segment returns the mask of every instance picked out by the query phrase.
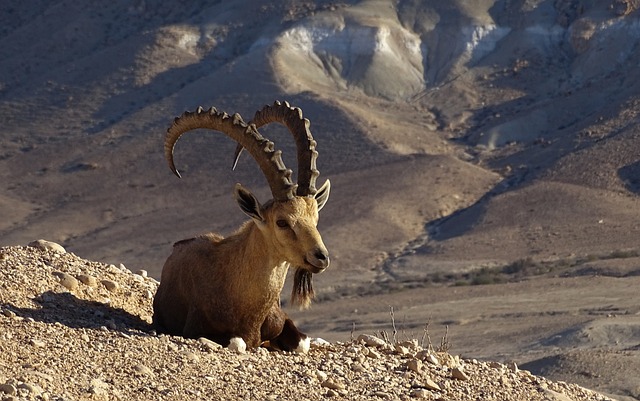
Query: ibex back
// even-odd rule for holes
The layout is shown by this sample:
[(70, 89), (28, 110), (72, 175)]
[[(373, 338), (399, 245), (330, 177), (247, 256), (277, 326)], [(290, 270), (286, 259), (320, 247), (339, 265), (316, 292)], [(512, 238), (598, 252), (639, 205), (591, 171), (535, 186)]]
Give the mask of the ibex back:
[[(266, 106), (256, 114), (250, 123), (246, 124), (238, 114), (230, 116), (213, 108), (205, 112), (200, 107), (195, 113), (187, 112), (175, 119), (165, 138), (165, 155), (173, 172), (180, 177), (173, 160), (173, 149), (180, 135), (197, 128), (207, 128), (223, 132), (238, 143), (235, 158), (236, 163), (242, 149), (246, 149), (258, 163), (272, 191), (273, 198), (262, 205), (252, 193), (237, 183), (233, 194), (242, 211), (252, 219), (227, 238), (212, 233), (177, 242), (163, 269), (160, 284), (154, 300), (154, 325), (159, 332), (194, 338), (205, 337), (227, 346), (233, 338), (255, 348), (267, 340), (273, 346), (282, 350), (307, 352), (309, 345), (309, 338), (299, 331), (280, 306), (280, 296), (289, 267), (296, 267), (291, 300), (303, 307), (308, 307), (313, 294), (310, 274), (322, 272), (329, 266), (329, 254), (317, 229), (318, 213), (328, 199), (330, 188), (329, 180), (317, 190), (314, 184), (319, 173), (316, 167), (316, 144), (309, 130), (309, 121), (302, 117), (302, 110), (277, 102), (272, 106)], [(298, 184), (293, 184), (291, 179), (292, 172), (285, 167), (279, 150), (275, 150), (274, 144), (259, 133), (257, 128), (272, 122), (278, 122), (286, 126), (295, 138), (298, 156)]]

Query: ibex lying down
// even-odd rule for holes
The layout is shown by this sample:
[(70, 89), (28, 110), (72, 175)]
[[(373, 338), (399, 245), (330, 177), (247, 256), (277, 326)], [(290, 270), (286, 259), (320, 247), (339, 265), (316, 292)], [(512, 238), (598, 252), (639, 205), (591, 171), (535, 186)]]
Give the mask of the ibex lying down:
[[(302, 110), (277, 102), (272, 106), (266, 106), (256, 114), (250, 124), (246, 124), (238, 114), (230, 116), (213, 108), (207, 111), (186, 112), (174, 121), (165, 138), (165, 155), (172, 171), (180, 177), (173, 160), (173, 149), (178, 138), (188, 131), (199, 128), (206, 128), (223, 132), (237, 142), (236, 161), (244, 147), (258, 163), (271, 189), (273, 199), (261, 205), (254, 195), (238, 183), (235, 188), (235, 198), (243, 212), (251, 218), (234, 234), (226, 238), (213, 233), (177, 242), (163, 268), (160, 284), (154, 299), (154, 324), (159, 332), (194, 338), (206, 337), (226, 347), (233, 338), (242, 339), (248, 347), (257, 347), (267, 340), (273, 346), (286, 351), (308, 351), (309, 339), (295, 327), (280, 306), (280, 295), (289, 266), (297, 267), (291, 299), (306, 308), (312, 296), (311, 274), (321, 272), (329, 266), (328, 252), (317, 229), (318, 213), (329, 197), (330, 185), (328, 179), (320, 189), (316, 189), (315, 183), (319, 173), (316, 167), (316, 144), (309, 130), (309, 121), (302, 117)], [(298, 185), (291, 182), (292, 171), (285, 168), (279, 149), (275, 151), (274, 144), (259, 133), (257, 128), (272, 122), (279, 122), (286, 126), (295, 138), (298, 156)]]

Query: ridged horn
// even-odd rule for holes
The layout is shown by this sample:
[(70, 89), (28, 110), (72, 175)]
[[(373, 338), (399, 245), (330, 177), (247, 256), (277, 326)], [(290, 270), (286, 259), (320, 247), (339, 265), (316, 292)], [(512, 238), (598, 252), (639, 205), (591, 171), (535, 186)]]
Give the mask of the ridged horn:
[[(275, 122), (281, 123), (287, 127), (293, 136), (296, 143), (298, 167), (297, 173), (298, 179), (297, 196), (312, 196), (317, 193), (316, 180), (319, 175), (316, 165), (317, 154), (316, 147), (317, 143), (313, 138), (309, 128), (310, 124), (309, 120), (303, 117), (302, 110), (298, 108), (291, 107), (287, 101), (283, 102), (275, 101), (273, 106), (264, 106), (261, 110), (257, 111), (253, 119), (249, 124), (253, 124), (258, 128), (270, 123)], [(239, 144), (236, 149), (233, 167), (235, 168), (243, 146)]]
[(281, 151), (275, 149), (275, 144), (261, 135), (253, 125), (247, 125), (239, 114), (229, 115), (223, 112), (219, 112), (213, 107), (206, 111), (199, 107), (196, 112), (186, 112), (176, 118), (167, 132), (164, 143), (164, 149), (165, 157), (171, 169), (177, 176), (181, 177), (174, 163), (173, 151), (177, 140), (185, 133), (192, 130), (201, 128), (214, 130), (222, 132), (234, 140), (249, 152), (256, 161), (265, 176), (270, 187), (274, 199), (282, 201), (292, 199), (295, 195), (296, 185), (292, 183), (291, 178), (292, 171), (285, 166), (281, 156)]

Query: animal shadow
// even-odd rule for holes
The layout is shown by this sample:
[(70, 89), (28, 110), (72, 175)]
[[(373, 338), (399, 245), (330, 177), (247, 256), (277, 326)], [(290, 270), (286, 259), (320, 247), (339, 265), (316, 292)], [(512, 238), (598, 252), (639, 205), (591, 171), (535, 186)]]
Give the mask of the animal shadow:
[(52, 324), (58, 323), (71, 328), (78, 328), (99, 329), (104, 326), (112, 330), (134, 335), (143, 332), (149, 332), (153, 329), (150, 324), (138, 317), (120, 308), (113, 307), (99, 302), (80, 299), (70, 293), (57, 293), (50, 290), (33, 299), (42, 307), (30, 308), (17, 308), (11, 305), (2, 305), (2, 308), (11, 310), (23, 318), (31, 318), (36, 321)]

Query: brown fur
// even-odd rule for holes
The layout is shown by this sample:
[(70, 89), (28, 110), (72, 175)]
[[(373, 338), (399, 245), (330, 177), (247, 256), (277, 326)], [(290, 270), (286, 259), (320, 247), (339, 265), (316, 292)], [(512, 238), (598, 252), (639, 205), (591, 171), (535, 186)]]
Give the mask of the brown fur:
[[(241, 337), (249, 347), (255, 347), (268, 340), (283, 350), (294, 350), (302, 338), (306, 338), (280, 308), (280, 294), (290, 265), (298, 266), (296, 276), (303, 306), (309, 303), (303, 299), (312, 295), (311, 272), (319, 272), (329, 265), (328, 255), (316, 226), (318, 221), (318, 203), (314, 197), (296, 197), (290, 200), (270, 202), (263, 207), (240, 188), (237, 198), (243, 209), (253, 220), (246, 223), (234, 234), (226, 238), (216, 234), (209, 234), (176, 243), (163, 268), (160, 285), (154, 300), (154, 324), (159, 332), (194, 338), (206, 337), (226, 346), (232, 337)], [(286, 221), (288, 228), (278, 227), (278, 222)], [(324, 195), (321, 207), (327, 199)], [(255, 212), (250, 206), (256, 206)]]

